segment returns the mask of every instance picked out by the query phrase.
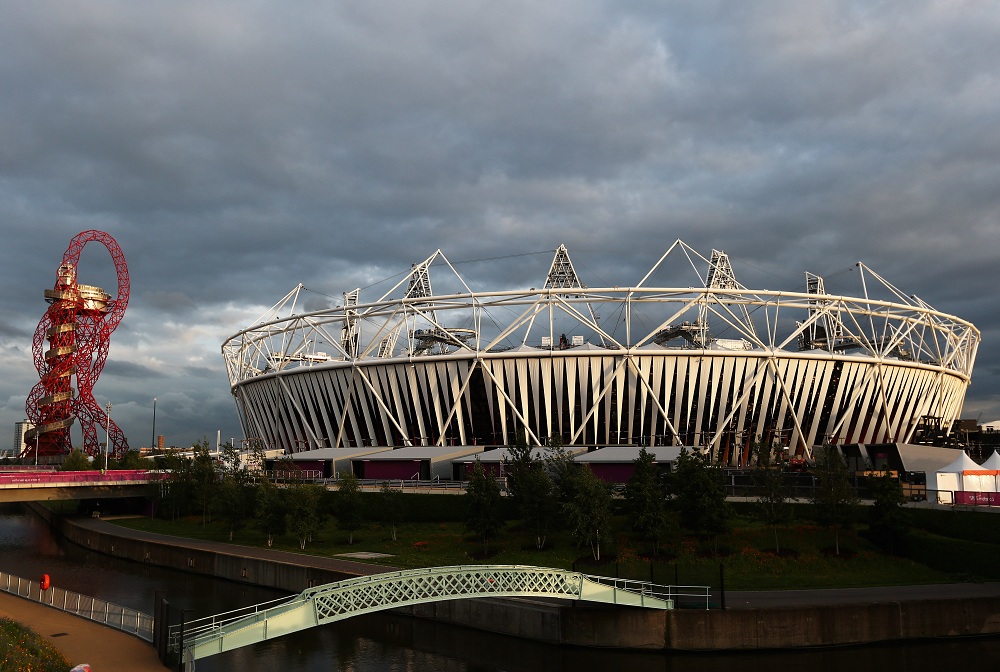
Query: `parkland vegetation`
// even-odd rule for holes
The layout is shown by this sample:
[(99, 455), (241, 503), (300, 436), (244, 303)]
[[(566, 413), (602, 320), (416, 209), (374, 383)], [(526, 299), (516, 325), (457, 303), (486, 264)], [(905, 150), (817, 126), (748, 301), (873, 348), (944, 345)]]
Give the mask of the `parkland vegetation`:
[(773, 446), (755, 445), (746, 487), (735, 493), (729, 474), (697, 453), (682, 452), (669, 474), (661, 470), (650, 453), (641, 450), (628, 483), (615, 489), (578, 463), (555, 441), (544, 451), (532, 450), (519, 438), (504, 464), (502, 477), (477, 463), (463, 494), (415, 494), (402, 491), (396, 481), (362, 484), (350, 473), (320, 484), (303, 479), (291, 461), (279, 460), (265, 478), (259, 454), (244, 462), (230, 445), (217, 460), (202, 441), (189, 459), (173, 457), (158, 465), (170, 474), (150, 491), (151, 515), (119, 521), (123, 525), (165, 533), (330, 556), (359, 551), (385, 554), (374, 562), (401, 568), (478, 563), (533, 564), (670, 583), (715, 585), (723, 565), (728, 589), (759, 589), (858, 586), (1000, 579), (1000, 567), (990, 561), (1000, 549), (1000, 530), (985, 513), (908, 508), (899, 482), (886, 472), (860, 484), (836, 450), (819, 450), (811, 473), (790, 472)]

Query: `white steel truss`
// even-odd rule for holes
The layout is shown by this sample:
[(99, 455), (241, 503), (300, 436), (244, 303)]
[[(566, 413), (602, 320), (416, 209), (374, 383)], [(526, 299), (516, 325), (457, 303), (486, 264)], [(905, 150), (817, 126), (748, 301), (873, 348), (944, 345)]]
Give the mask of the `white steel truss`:
[[(697, 587), (698, 591), (635, 581), (590, 576), (565, 570), (516, 565), (474, 565), (470, 566), (436, 567), (384, 573), (350, 579), (308, 589), (293, 598), (260, 605), (236, 612), (201, 619), (185, 625), (183, 658), (188, 662), (313, 627), (380, 610), (454, 599), (512, 597), (540, 597), (593, 602), (656, 609), (671, 609), (675, 595), (704, 598), (707, 609), (708, 588)], [(179, 646), (179, 631), (170, 635), (175, 649)]]
[[(535, 442), (556, 434), (573, 445), (690, 445), (706, 450), (723, 463), (740, 463), (752, 441), (781, 441), (802, 455), (825, 441), (874, 443), (909, 440), (924, 416), (934, 416), (947, 431), (961, 411), (981, 336), (974, 325), (905, 294), (860, 263), (861, 295), (826, 294), (821, 277), (807, 273), (804, 292), (750, 289), (737, 282), (728, 255), (714, 250), (709, 260), (678, 240), (635, 286), (592, 288), (579, 281), (565, 248), (560, 246), (541, 290), (473, 291), (439, 249), (378, 300), (301, 314), (295, 312), (301, 284), (255, 324), (228, 339), (222, 348), (232, 389), (247, 436), (259, 437), (270, 447), (294, 452), (301, 445), (502, 445), (512, 443), (518, 430)], [(646, 283), (679, 253), (694, 271), (695, 287), (655, 287)], [(448, 291), (430, 296), (432, 273)], [(589, 306), (596, 305), (615, 318), (603, 323)]]

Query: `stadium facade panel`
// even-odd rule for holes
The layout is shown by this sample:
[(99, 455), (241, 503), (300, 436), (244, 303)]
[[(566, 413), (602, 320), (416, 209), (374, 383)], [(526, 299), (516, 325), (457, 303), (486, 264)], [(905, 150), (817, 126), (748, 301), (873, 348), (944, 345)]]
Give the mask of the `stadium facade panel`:
[[(908, 297), (861, 264), (862, 296), (827, 295), (820, 277), (807, 273), (803, 292), (748, 289), (736, 281), (728, 256), (716, 250), (706, 258), (678, 240), (634, 287), (588, 288), (579, 280), (565, 247), (558, 248), (542, 289), (473, 292), (440, 251), (410, 269), (406, 277), (376, 301), (362, 304), (359, 290), (345, 293), (342, 306), (296, 314), (302, 287), (297, 287), (254, 325), (229, 338), (222, 348), (246, 439), (290, 452), (323, 447), (362, 446), (510, 445), (521, 430), (531, 444), (542, 445), (555, 436), (569, 446), (686, 445), (708, 451), (714, 459), (734, 466), (745, 462), (754, 441), (777, 443), (807, 457), (818, 444), (908, 442), (923, 419), (931, 417), (947, 431), (960, 415), (980, 338), (974, 325), (934, 309), (915, 297)], [(698, 277), (694, 287), (652, 286), (657, 274), (667, 268), (673, 254)], [(456, 291), (434, 294), (432, 284), (450, 284)]]

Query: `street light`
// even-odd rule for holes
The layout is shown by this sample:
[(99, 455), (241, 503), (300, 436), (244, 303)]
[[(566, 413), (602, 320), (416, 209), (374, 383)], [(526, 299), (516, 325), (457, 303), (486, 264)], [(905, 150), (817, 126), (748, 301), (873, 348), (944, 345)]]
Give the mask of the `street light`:
[(106, 473), (108, 466), (108, 455), (110, 447), (110, 413), (113, 405), (109, 402), (106, 405), (106, 435), (105, 458), (104, 470)]
[(156, 448), (155, 441), (156, 435), (155, 431), (156, 409), (156, 402), (157, 400), (154, 396), (153, 401), (152, 428), (152, 435), (150, 447), (150, 453), (153, 454)]

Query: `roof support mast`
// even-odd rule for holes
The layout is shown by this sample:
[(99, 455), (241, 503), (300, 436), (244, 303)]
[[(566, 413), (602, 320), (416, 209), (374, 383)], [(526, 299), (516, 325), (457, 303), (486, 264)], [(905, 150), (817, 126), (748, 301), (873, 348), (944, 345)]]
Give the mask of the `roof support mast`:
[[(581, 282), (576, 272), (569, 255), (568, 250), (563, 243), (557, 249), (543, 289), (587, 289), (586, 285)], [(596, 332), (604, 345), (604, 338), (597, 326), (599, 322), (599, 317), (595, 312), (592, 306), (588, 301), (587, 308)], [(550, 335), (552, 330), (550, 310)], [(581, 295), (572, 295), (578, 297)]]
[(360, 288), (347, 292), (343, 293), (344, 301), (345, 320), (342, 332), (341, 344), (347, 359), (357, 359), (359, 351), (359, 337), (357, 320), (358, 314), (356, 307), (359, 302)]

